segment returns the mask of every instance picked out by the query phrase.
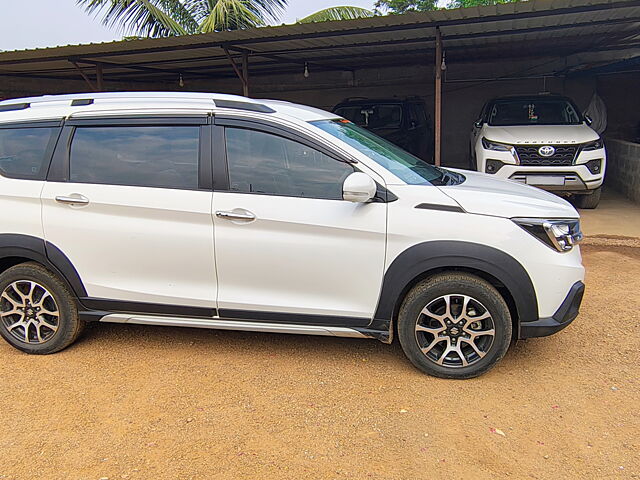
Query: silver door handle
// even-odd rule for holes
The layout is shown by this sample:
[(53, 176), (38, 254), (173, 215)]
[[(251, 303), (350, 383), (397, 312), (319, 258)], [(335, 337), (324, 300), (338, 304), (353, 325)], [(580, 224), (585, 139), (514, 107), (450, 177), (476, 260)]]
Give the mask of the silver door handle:
[(73, 194), (70, 196), (56, 196), (55, 198), (56, 202), (65, 204), (86, 205), (90, 203), (88, 198), (82, 195), (78, 194)]
[(216, 216), (220, 218), (234, 220), (255, 220), (256, 216), (249, 212), (244, 213), (240, 212), (226, 211), (216, 211)]

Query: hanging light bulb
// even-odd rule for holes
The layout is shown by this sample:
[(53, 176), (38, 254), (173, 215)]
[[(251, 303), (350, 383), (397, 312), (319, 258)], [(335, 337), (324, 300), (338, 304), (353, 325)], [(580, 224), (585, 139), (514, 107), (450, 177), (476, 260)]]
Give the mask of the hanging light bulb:
[(308, 67), (308, 62), (305, 62), (304, 67), (304, 76), (305, 78), (309, 78), (310, 75)]
[(447, 66), (446, 67), (445, 56), (445, 52), (443, 52), (442, 55), (441, 70), (444, 71), (446, 70)]
[(184, 87), (184, 82), (182, 74), (180, 74), (179, 77), (179, 85), (180, 87)]

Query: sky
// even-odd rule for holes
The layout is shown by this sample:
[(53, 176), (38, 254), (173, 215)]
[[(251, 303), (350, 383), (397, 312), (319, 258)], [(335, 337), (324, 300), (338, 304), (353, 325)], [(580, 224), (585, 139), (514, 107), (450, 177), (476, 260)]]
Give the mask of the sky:
[[(85, 13), (81, 7), (77, 6), (75, 0), (0, 0), (0, 10), (2, 14), (2, 29), (0, 29), (0, 50), (15, 50), (118, 40), (123, 36), (116, 28), (109, 29), (102, 25), (99, 19)], [(343, 1), (329, 0), (289, 0), (289, 6), (280, 22), (291, 23), (316, 11), (333, 6), (342, 5), (351, 5), (372, 9), (375, 0), (347, 0)]]

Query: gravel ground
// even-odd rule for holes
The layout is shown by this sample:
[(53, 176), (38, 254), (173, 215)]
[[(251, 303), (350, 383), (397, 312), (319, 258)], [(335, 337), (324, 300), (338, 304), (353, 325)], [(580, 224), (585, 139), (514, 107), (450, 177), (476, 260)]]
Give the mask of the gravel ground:
[(635, 239), (597, 237), (584, 246), (588, 290), (579, 320), (557, 336), (518, 343), (495, 369), (479, 379), (449, 382), (422, 375), (405, 360), (398, 345), (387, 346), (374, 341), (136, 326), (92, 325), (74, 347), (49, 357), (28, 356), (0, 343), (0, 479), (379, 479), (494, 478), (573, 479), (640, 478), (640, 449), (638, 328), (640, 324), (640, 246)]

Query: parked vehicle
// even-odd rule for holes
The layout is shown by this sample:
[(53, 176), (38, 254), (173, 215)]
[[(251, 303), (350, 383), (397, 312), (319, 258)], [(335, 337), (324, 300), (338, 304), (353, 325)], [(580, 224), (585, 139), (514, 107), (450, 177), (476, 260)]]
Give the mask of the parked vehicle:
[(551, 191), (561, 195), (573, 197), (578, 208), (595, 208), (599, 203), (606, 165), (606, 154), (603, 141), (596, 132), (589, 127), (591, 121), (588, 116), (583, 116), (570, 98), (554, 95), (536, 95), (532, 96), (503, 97), (492, 100), (486, 104), (474, 125), (471, 137), (471, 169), (488, 173), (500, 178), (510, 179)]
[(342, 117), (351, 121), (357, 125), (369, 130), (418, 157), (433, 164), (433, 133), (432, 124), (424, 102), (418, 98), (398, 99), (369, 99), (356, 97), (347, 99), (334, 107), (333, 112)]
[(481, 174), (435, 168), (357, 125), (328, 112), (289, 103), (211, 94), (181, 93), (101, 93), (8, 100), (0, 104), (0, 334), (14, 347), (34, 355), (60, 351), (76, 340), (85, 322), (92, 321), (372, 338), (391, 343), (395, 329), (407, 357), (422, 371), (439, 377), (468, 378), (483, 374), (502, 358), (513, 339), (544, 336), (562, 330), (576, 317), (583, 293), (579, 215), (569, 203), (547, 192)]

